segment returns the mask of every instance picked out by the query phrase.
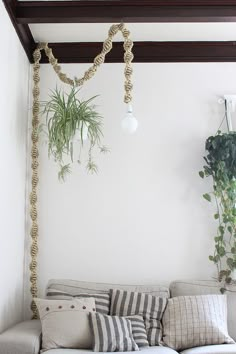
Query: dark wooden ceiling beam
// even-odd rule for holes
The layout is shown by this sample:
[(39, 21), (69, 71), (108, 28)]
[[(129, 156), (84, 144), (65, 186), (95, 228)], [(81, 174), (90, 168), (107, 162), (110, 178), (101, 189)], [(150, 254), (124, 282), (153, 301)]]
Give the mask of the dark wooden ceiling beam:
[(7, 11), (11, 21), (15, 29), (21, 43), (24, 49), (29, 60), (30, 61), (32, 61), (32, 52), (35, 45), (35, 43), (33, 37), (29, 28), (28, 24), (19, 24), (16, 20), (15, 13), (16, 15), (16, 8), (18, 1), (16, 0), (3, 0), (3, 2)]
[(128, 0), (124, 1), (120, 0), (104, 0), (98, 1), (83, 0), (79, 1), (18, 1), (16, 8), (16, 16), (17, 22), (22, 24), (35, 23), (90, 23), (127, 22), (227, 22), (236, 21), (236, 0), (165, 0)]
[[(157, 62), (161, 63), (196, 62), (236, 62), (236, 42), (135, 42), (133, 50), (134, 54), (134, 62), (139, 63), (146, 63)], [(50, 43), (49, 45), (52, 49), (55, 56), (60, 63), (92, 63), (95, 56), (101, 51), (102, 43), (90, 43)], [(112, 51), (106, 57), (106, 63), (118, 63), (123, 62), (123, 43), (114, 43)], [(43, 54), (42, 63), (48, 63), (47, 59)]]
[[(31, 1), (3, 0), (12, 22), (29, 59), (32, 63), (32, 54), (36, 44), (28, 27), (28, 23), (38, 22), (42, 23), (51, 22), (118, 22), (122, 20), (126, 22), (133, 21), (137, 22), (164, 21), (182, 21), (183, 19), (189, 22), (194, 21), (216, 21), (220, 20), (229, 21), (236, 20), (236, 0), (129, 0), (125, 1), (121, 0), (99, 1)], [(236, 42), (136, 42), (134, 48), (134, 62), (236, 62)], [(55, 55), (61, 63), (91, 63), (102, 47), (102, 43), (50, 43)], [(114, 43), (113, 49), (106, 58), (106, 62), (114, 63), (123, 61), (123, 52), (122, 43)], [(41, 61), (46, 63), (47, 60), (44, 55)]]

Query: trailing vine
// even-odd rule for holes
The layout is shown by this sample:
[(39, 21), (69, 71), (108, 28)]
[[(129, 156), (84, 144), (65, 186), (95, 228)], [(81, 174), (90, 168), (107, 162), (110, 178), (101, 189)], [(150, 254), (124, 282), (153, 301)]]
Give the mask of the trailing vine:
[(209, 256), (209, 258), (217, 267), (218, 275), (218, 279), (221, 283), (223, 281), (227, 284), (231, 284), (233, 281), (232, 275), (236, 267), (236, 132), (223, 133), (219, 132), (214, 136), (210, 136), (206, 141), (205, 147), (208, 154), (204, 158), (206, 163), (203, 167), (203, 171), (200, 171), (199, 174), (202, 178), (211, 176), (213, 180), (213, 192), (204, 194), (203, 197), (209, 202), (214, 202), (216, 205), (216, 212), (213, 217), (218, 221), (217, 231), (214, 238), (215, 244), (214, 254)]

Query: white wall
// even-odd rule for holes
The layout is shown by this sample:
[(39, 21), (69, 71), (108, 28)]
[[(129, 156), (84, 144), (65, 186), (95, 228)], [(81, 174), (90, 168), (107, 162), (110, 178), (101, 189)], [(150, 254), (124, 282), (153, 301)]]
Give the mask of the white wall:
[[(211, 188), (210, 181), (202, 181), (198, 175), (203, 163), (204, 147), (205, 139), (216, 132), (223, 117), (223, 107), (217, 104), (217, 100), (222, 94), (235, 92), (236, 64), (134, 64), (134, 111), (140, 123), (137, 133), (133, 136), (127, 136), (121, 131), (120, 123), (125, 113), (125, 107), (123, 103), (123, 64), (106, 64), (99, 70), (94, 78), (81, 91), (82, 97), (87, 98), (96, 94), (102, 95), (96, 100), (104, 117), (104, 141), (111, 149), (111, 154), (97, 157), (100, 169), (99, 175), (89, 176), (84, 169), (76, 165), (73, 172), (65, 184), (60, 184), (57, 179), (57, 169), (53, 161), (48, 160), (46, 145), (42, 143), (41, 150), (39, 208), (40, 235), (39, 250), (39, 281), (41, 295), (49, 278), (65, 278), (106, 282), (139, 283), (167, 283), (177, 278), (207, 279), (215, 274), (215, 267), (207, 260), (212, 251), (216, 225), (213, 220), (213, 208), (200, 196)], [(41, 76), (41, 100), (47, 99), (49, 90), (62, 85), (49, 65), (43, 65)], [(82, 74), (89, 65), (63, 65), (63, 70), (73, 76)]]
[(0, 105), (1, 109), (0, 118), (1, 125), (0, 134), (0, 162), (1, 166), (0, 181), (0, 282), (0, 332), (12, 324), (22, 319), (23, 311), (23, 280), (24, 258), (25, 220), (25, 177), (27, 117), (28, 113), (27, 105), (28, 95), (28, 82), (29, 64), (27, 59), (12, 25), (8, 17), (2, 2), (0, 2), (0, 21), (1, 25), (0, 38), (1, 46), (0, 63), (1, 73), (0, 96)]

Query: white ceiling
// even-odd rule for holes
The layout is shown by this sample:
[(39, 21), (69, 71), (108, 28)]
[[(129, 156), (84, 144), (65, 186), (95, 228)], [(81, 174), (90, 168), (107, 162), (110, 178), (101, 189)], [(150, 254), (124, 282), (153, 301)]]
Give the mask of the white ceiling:
[[(236, 40), (236, 23), (138, 23), (130, 23), (126, 25), (131, 32), (131, 36), (134, 41), (232, 41)], [(36, 41), (53, 42), (82, 42), (103, 41), (107, 36), (108, 30), (111, 24), (32, 24), (31, 23), (30, 28)], [(115, 41), (122, 41), (122, 36), (120, 34), (115, 37)]]

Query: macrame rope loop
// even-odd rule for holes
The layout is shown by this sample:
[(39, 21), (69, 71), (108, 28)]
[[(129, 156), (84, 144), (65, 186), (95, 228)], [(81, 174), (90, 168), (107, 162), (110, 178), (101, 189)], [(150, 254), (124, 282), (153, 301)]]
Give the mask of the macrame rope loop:
[(125, 88), (124, 102), (127, 103), (131, 102), (132, 98), (131, 93), (133, 86), (131, 80), (133, 71), (131, 65), (133, 59), (133, 55), (132, 51), (133, 43), (129, 37), (130, 33), (125, 27), (123, 23), (110, 26), (108, 34), (108, 38), (104, 41), (101, 53), (95, 57), (93, 65), (85, 72), (83, 77), (78, 79), (73, 80), (61, 71), (61, 67), (54, 56), (51, 48), (49, 48), (47, 43), (39, 43), (37, 48), (33, 54), (34, 61), (33, 68), (33, 88), (32, 92), (33, 96), (32, 117), (32, 128), (31, 139), (32, 143), (31, 152), (31, 166), (32, 172), (31, 183), (32, 187), (30, 195), (30, 215), (32, 223), (30, 232), (31, 240), (31, 261), (29, 267), (31, 273), (30, 278), (31, 285), (30, 289), (32, 297), (31, 308), (33, 314), (32, 318), (37, 320), (38, 316), (37, 307), (34, 300), (38, 295), (37, 280), (37, 266), (38, 244), (39, 231), (38, 228), (37, 195), (37, 191), (39, 180), (38, 174), (39, 158), (38, 144), (40, 103), (39, 100), (40, 90), (39, 86), (40, 80), (40, 68), (41, 52), (43, 49), (47, 57), (54, 70), (61, 81), (71, 86), (81, 86), (95, 75), (97, 68), (104, 63), (106, 55), (111, 51), (112, 47), (113, 38), (119, 31), (122, 33), (124, 40), (124, 58), (125, 66), (124, 73), (125, 77), (124, 90)]

